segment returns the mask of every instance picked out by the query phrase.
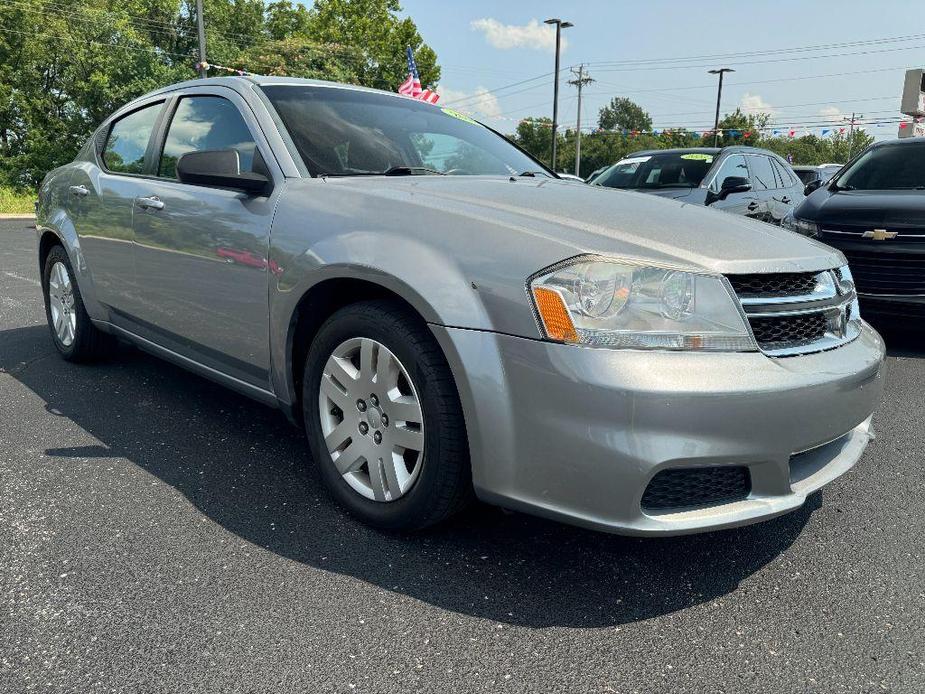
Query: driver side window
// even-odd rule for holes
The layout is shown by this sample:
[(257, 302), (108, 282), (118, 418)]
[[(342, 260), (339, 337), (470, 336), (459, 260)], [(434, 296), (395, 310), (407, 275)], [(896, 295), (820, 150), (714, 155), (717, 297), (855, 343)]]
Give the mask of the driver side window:
[(744, 156), (740, 155), (730, 155), (721, 164), (719, 170), (708, 188), (715, 193), (719, 192), (723, 181), (727, 178), (732, 176), (745, 178), (748, 179), (749, 175), (748, 168)]

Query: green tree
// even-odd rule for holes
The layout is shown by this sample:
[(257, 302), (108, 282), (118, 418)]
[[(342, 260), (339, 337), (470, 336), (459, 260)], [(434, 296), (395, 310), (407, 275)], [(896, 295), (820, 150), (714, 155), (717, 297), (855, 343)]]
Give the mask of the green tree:
[(625, 129), (631, 131), (650, 131), (652, 127), (652, 120), (649, 114), (637, 104), (629, 99), (622, 97), (613, 97), (609, 103), (600, 109), (599, 113), (598, 124), (601, 129), (610, 130)]

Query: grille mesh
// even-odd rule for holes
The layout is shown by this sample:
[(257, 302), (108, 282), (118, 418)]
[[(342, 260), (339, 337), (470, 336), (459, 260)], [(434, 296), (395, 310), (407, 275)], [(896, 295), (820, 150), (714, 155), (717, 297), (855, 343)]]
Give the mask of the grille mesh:
[(851, 250), (843, 250), (853, 274), (855, 283), (859, 292), (869, 294), (925, 295), (925, 253), (881, 252), (870, 252)]
[(755, 274), (729, 275), (728, 278), (737, 295), (741, 298), (803, 295), (812, 293), (816, 285), (816, 273), (769, 273), (765, 274)]
[(815, 313), (773, 317), (750, 316), (750, 323), (756, 339), (761, 347), (772, 347), (782, 344), (800, 344), (814, 341), (824, 338), (827, 326), (827, 320), (825, 314), (821, 312)]
[(642, 499), (642, 507), (647, 510), (663, 510), (715, 505), (743, 499), (747, 497), (751, 490), (751, 483), (748, 469), (743, 466), (714, 466), (710, 467), (666, 469), (657, 473), (647, 487)]

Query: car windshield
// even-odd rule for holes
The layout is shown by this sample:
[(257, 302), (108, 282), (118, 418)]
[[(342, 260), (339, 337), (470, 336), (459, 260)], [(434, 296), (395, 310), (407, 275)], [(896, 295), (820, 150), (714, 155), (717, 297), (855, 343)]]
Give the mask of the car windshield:
[(543, 166), (499, 135), (461, 113), (405, 97), (358, 90), (306, 85), (267, 85), (262, 88), (279, 115), (307, 167), (312, 174), (333, 176), (446, 174), (453, 175), (550, 175)]
[(872, 148), (863, 154), (835, 180), (839, 189), (848, 190), (878, 190), (925, 189), (925, 143), (891, 145)]
[(593, 184), (613, 188), (649, 189), (675, 187), (691, 188), (698, 187), (713, 164), (715, 154), (698, 152), (671, 152), (633, 155), (618, 162), (594, 179)]

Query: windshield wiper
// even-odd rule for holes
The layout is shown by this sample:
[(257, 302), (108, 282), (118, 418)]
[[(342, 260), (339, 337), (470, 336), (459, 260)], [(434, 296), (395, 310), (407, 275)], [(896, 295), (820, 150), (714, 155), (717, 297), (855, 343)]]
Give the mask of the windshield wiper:
[(405, 175), (424, 175), (428, 174), (441, 175), (446, 175), (445, 173), (431, 168), (420, 166), (413, 166), (395, 165), (382, 172), (382, 175), (392, 176)]
[(528, 170), (518, 174), (521, 177), (534, 177), (538, 174), (549, 177), (548, 173), (544, 171), (534, 171)]

